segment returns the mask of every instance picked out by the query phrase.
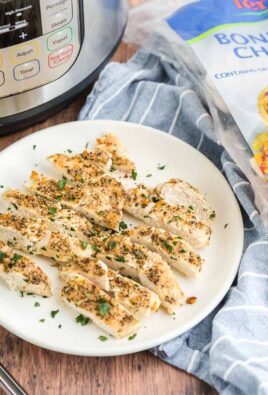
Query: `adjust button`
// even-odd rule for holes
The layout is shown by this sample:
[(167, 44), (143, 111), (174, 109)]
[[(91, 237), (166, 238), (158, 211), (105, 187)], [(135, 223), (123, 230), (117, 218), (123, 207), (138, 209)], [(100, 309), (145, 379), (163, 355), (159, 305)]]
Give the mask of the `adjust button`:
[(67, 28), (61, 30), (49, 36), (47, 40), (47, 46), (48, 50), (53, 51), (66, 45), (71, 42), (72, 38), (72, 31), (71, 27), (67, 27)]
[(14, 68), (13, 73), (14, 71), (14, 78), (19, 81), (22, 80), (34, 77), (35, 76), (40, 72), (40, 64), (38, 60), (32, 60), (34, 61), (27, 62), (23, 64), (18, 65)]
[(37, 42), (33, 43), (30, 43), (14, 47), (14, 48), (11, 53), (11, 59), (14, 65), (15, 64), (16, 64), (29, 61), (38, 57), (39, 54), (39, 50)]
[(1, 71), (0, 72), (0, 88), (3, 84), (4, 86), (5, 80), (4, 73)]
[(73, 51), (73, 45), (70, 44), (58, 50), (53, 52), (50, 54), (48, 59), (49, 67), (52, 68), (59, 66), (67, 62), (71, 58)]

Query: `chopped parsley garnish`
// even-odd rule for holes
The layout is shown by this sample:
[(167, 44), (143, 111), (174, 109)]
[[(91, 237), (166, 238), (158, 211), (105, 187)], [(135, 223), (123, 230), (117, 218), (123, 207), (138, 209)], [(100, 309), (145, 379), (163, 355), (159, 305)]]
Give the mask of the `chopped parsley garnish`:
[(170, 254), (173, 250), (173, 247), (165, 241), (162, 242), (162, 243), (165, 248)]
[(111, 307), (111, 305), (107, 302), (104, 300), (100, 300), (98, 304), (98, 310), (101, 316), (105, 316), (109, 311)]
[(36, 301), (34, 305), (34, 307), (39, 307), (40, 305), (40, 303)]
[(48, 209), (48, 213), (52, 215), (55, 215), (57, 212), (57, 208), (53, 207), (51, 207)]
[(37, 149), (36, 148), (36, 145), (33, 145), (33, 150)]
[(118, 256), (114, 259), (118, 262), (125, 262), (125, 258), (122, 256)]
[(131, 177), (134, 181), (137, 179), (137, 172), (134, 170), (132, 170)]
[(108, 337), (101, 335), (101, 337), (100, 335), (98, 339), (101, 341), (105, 341), (108, 340)]
[(179, 252), (182, 253), (186, 253), (186, 250), (182, 249), (180, 249)]
[(104, 211), (100, 211), (96, 213), (100, 216), (103, 216), (104, 215)]
[(57, 184), (58, 189), (60, 190), (64, 189), (65, 186), (67, 182), (66, 176), (65, 178), (63, 175), (62, 179), (59, 180)]
[(67, 151), (70, 155), (73, 151), (71, 149), (67, 149)]
[(25, 292), (21, 291), (20, 292), (21, 297), (24, 297), (24, 293)]
[(227, 228), (229, 224), (227, 222), (224, 226), (224, 228)]
[(86, 149), (88, 148), (89, 142), (87, 142), (85, 146), (85, 150)]
[(47, 249), (44, 245), (41, 249), (41, 250), (46, 251), (47, 251)]
[(128, 339), (129, 341), (134, 339), (137, 335), (138, 334), (134, 334), (128, 337)]
[(4, 262), (3, 261), (6, 256), (6, 254), (4, 252), (0, 251), (0, 262)]
[(108, 250), (110, 251), (114, 249), (115, 249), (115, 248), (117, 244), (115, 241), (112, 241), (108, 243)]
[(119, 224), (119, 229), (120, 231), (123, 230), (127, 229), (128, 225), (123, 221), (122, 220)]
[(116, 168), (112, 165), (110, 169), (110, 172), (112, 172), (116, 171)]
[(147, 178), (152, 177), (152, 174), (147, 174), (146, 176)]
[(190, 205), (188, 208), (190, 209), (188, 210), (193, 210), (193, 206)]
[(81, 245), (84, 250), (87, 249), (88, 246), (88, 242), (84, 241), (81, 241)]
[(16, 209), (14, 210), (18, 210), (18, 206), (14, 203), (11, 203), (11, 205)]
[(45, 319), (40, 319), (39, 322), (44, 323), (45, 321)]
[(16, 253), (15, 253), (11, 259), (15, 262), (17, 262), (20, 258), (21, 260), (22, 256)]
[(76, 319), (76, 323), (80, 323), (82, 327), (83, 326), (84, 326), (92, 322), (92, 320), (88, 317), (86, 317), (82, 314), (81, 314), (77, 316)]
[(213, 211), (210, 215), (210, 219), (215, 219), (216, 215), (215, 211)]
[(2, 185), (0, 185), (0, 188), (3, 189), (5, 187)]
[(55, 198), (58, 202), (59, 201), (62, 199), (62, 196), (58, 195), (60, 196), (56, 196)]
[(51, 313), (50, 313), (52, 318), (54, 319), (54, 318), (59, 312), (59, 310), (53, 310), (55, 311), (51, 311)]
[(164, 170), (166, 166), (167, 165), (161, 165), (159, 163), (157, 169), (160, 170)]
[(61, 329), (62, 327), (61, 323), (60, 325), (59, 323), (58, 328)]
[(152, 201), (155, 203), (157, 203), (160, 199), (156, 197), (152, 197)]

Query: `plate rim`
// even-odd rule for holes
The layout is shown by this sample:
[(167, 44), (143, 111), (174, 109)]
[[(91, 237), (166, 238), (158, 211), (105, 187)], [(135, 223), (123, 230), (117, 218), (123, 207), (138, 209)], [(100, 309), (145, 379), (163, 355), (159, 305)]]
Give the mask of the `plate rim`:
[(109, 350), (109, 348), (89, 351), (88, 348), (84, 350), (80, 348), (61, 346), (60, 344), (55, 347), (52, 346), (44, 340), (36, 341), (32, 339), (30, 335), (21, 334), (19, 329), (15, 329), (7, 323), (3, 323), (0, 315), (0, 325), (7, 330), (18, 337), (36, 346), (52, 351), (70, 355), (97, 357), (119, 356), (147, 350), (169, 341), (181, 335), (196, 326), (210, 314), (221, 302), (230, 289), (238, 270), (242, 256), (244, 241), (244, 231), (242, 215), (235, 195), (226, 179), (217, 167), (201, 152), (179, 138), (155, 128), (148, 126), (130, 122), (116, 121), (118, 120), (97, 119), (99, 120), (81, 120), (54, 125), (27, 135), (9, 145), (0, 152), (0, 158), (10, 150), (16, 148), (16, 146), (30, 140), (35, 136), (44, 134), (55, 129), (63, 129), (73, 124), (86, 124), (98, 126), (108, 130), (110, 126), (115, 127), (119, 124), (126, 127), (134, 127), (142, 130), (146, 129), (150, 133), (163, 136), (162, 137), (181, 144), (187, 146), (187, 148), (195, 151), (216, 170), (223, 180), (232, 195), (236, 211), (235, 215), (239, 223), (239, 229), (236, 230), (237, 236), (237, 242), (236, 255), (233, 261), (233, 267), (224, 286), (221, 290), (204, 309), (187, 323), (159, 337), (144, 341), (139, 344), (131, 343), (124, 345), (118, 345), (118, 349)]

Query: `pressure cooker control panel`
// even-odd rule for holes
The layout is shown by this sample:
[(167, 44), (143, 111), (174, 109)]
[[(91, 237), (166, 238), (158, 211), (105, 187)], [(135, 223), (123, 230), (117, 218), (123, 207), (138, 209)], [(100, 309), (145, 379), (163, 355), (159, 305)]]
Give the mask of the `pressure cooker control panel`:
[(61, 77), (74, 63), (78, 55), (81, 45), (81, 41), (79, 0), (0, 0), (0, 98), (26, 91), (49, 83)]

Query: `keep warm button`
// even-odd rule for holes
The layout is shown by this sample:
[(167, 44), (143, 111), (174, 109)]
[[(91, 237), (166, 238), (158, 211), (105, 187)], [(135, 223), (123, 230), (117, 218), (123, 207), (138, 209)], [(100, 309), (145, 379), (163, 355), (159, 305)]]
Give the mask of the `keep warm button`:
[(14, 69), (14, 78), (19, 81), (22, 80), (30, 78), (35, 76), (39, 73), (40, 69), (40, 64), (38, 60), (32, 60), (34, 61), (27, 62), (23, 64), (17, 65)]
[(49, 67), (52, 68), (59, 66), (67, 62), (71, 58), (73, 51), (73, 45), (68, 45), (50, 54), (48, 59)]

